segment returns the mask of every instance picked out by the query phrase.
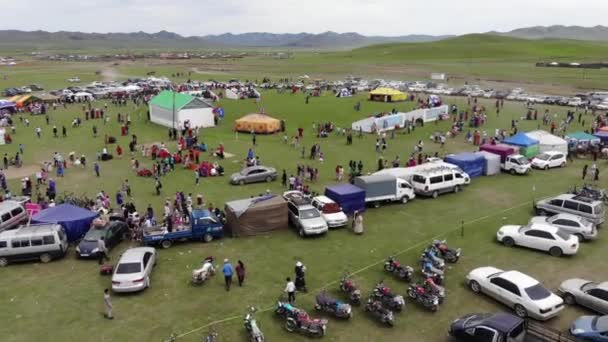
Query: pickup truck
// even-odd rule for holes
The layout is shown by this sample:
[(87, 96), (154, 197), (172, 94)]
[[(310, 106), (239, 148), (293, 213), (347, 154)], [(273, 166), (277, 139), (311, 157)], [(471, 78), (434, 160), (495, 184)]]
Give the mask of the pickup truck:
[(485, 144), (480, 146), (480, 151), (485, 151), (500, 156), (500, 165), (502, 170), (509, 173), (514, 174), (526, 174), (532, 169), (531, 164), (529, 160), (523, 156), (519, 154), (517, 154), (515, 148), (505, 145), (497, 145)]
[(198, 240), (199, 241), (209, 242), (216, 238), (221, 238), (224, 234), (223, 223), (218, 217), (208, 210), (205, 209), (199, 210), (194, 209), (192, 213), (188, 224), (182, 225), (174, 226), (172, 232), (168, 232), (165, 226), (158, 226), (144, 230), (143, 239), (144, 245), (153, 246), (159, 245), (165, 249), (171, 247), (172, 243), (178, 241)]
[(365, 202), (370, 203), (375, 207), (379, 207), (382, 202), (398, 202), (405, 203), (415, 198), (415, 194), (412, 185), (405, 180), (389, 174), (376, 174), (378, 175), (360, 176), (355, 178), (354, 185), (364, 190), (365, 190)]
[(540, 323), (532, 321), (527, 321), (517, 316), (506, 313), (497, 313), (493, 314), (469, 314), (453, 321), (449, 329), (449, 335), (453, 338), (458, 341), (493, 342), (577, 342), (568, 332), (560, 332), (547, 327)]

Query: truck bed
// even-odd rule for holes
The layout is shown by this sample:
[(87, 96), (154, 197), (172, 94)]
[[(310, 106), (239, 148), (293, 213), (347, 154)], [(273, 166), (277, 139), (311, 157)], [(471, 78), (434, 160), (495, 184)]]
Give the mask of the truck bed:
[(143, 238), (145, 242), (148, 241), (176, 240), (180, 239), (189, 238), (193, 235), (189, 225), (188, 225), (174, 227), (173, 231), (169, 233), (164, 226), (157, 226), (149, 228), (144, 230)]
[(532, 320), (528, 320), (527, 324), (527, 333), (526, 342), (578, 342), (574, 337), (572, 337), (568, 331), (562, 332), (548, 327), (541, 323)]

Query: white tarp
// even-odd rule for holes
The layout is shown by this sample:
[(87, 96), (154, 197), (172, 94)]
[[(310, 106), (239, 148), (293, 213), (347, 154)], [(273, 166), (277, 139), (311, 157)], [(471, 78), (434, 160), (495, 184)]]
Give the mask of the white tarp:
[(486, 151), (480, 151), (474, 153), (484, 157), (485, 161), (484, 171), (483, 175), (488, 176), (498, 174), (501, 172), (501, 168), (500, 163), (501, 163), (500, 156)]
[[(203, 128), (215, 126), (214, 119), (213, 108), (210, 107), (206, 108), (186, 108), (176, 111), (175, 122), (175, 127), (179, 129), (183, 128), (184, 122), (188, 119), (190, 122), (190, 127), (194, 128), (199, 127)], [(173, 111), (157, 106), (150, 106), (150, 120), (154, 123), (167, 127), (173, 127)]]
[(229, 88), (226, 88), (225, 91), (225, 98), (230, 99), (235, 99), (235, 100), (239, 99), (239, 98), (236, 92)]
[(535, 131), (527, 132), (526, 135), (530, 137), (539, 141), (539, 152), (556, 151), (561, 152), (568, 155), (568, 145), (567, 141), (554, 135), (542, 130), (537, 130)]
[(438, 107), (425, 109), (420, 109), (405, 113), (401, 113), (401, 112), (380, 117), (371, 117), (354, 122), (351, 126), (353, 130), (357, 131), (361, 130), (367, 133), (388, 131), (389, 130), (393, 130), (395, 126), (404, 127), (406, 120), (410, 122), (422, 119), (425, 123), (437, 120), (443, 116), (447, 116), (449, 108), (446, 104)]

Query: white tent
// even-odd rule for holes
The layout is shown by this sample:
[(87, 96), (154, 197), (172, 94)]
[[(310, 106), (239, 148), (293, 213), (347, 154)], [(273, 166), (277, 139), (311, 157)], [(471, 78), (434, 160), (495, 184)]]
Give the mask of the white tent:
[[(156, 96), (151, 100), (149, 105), (150, 111), (150, 121), (163, 126), (170, 127), (182, 128), (186, 121), (190, 121), (190, 127), (215, 127), (213, 107), (205, 101), (183, 93), (176, 93), (174, 94), (170, 91), (163, 91)], [(175, 117), (172, 115), (175, 109)]]
[(427, 122), (438, 120), (445, 116), (447, 116), (449, 107), (446, 105), (425, 109), (419, 109), (406, 113), (399, 113), (387, 115), (380, 117), (369, 117), (352, 123), (351, 128), (356, 131), (360, 130), (367, 133), (393, 130), (395, 126), (404, 127), (406, 119), (409, 122), (421, 119), (426, 123)]
[(5, 140), (5, 130), (4, 128), (0, 128), (0, 145), (4, 145), (6, 143)]
[(501, 163), (500, 156), (486, 151), (480, 151), (475, 153), (484, 157), (485, 161), (484, 171), (483, 175), (488, 176), (498, 174), (501, 172), (501, 168), (500, 163)]
[(83, 100), (93, 100), (94, 98), (92, 94), (87, 92), (78, 92), (73, 95), (76, 98)]
[(350, 90), (346, 88), (342, 88), (341, 90), (337, 92), (336, 97), (342, 98), (343, 97), (351, 97), (352, 95), (351, 91)]
[(527, 132), (526, 135), (530, 137), (539, 141), (539, 152), (558, 151), (567, 154), (568, 152), (568, 145), (567, 141), (554, 135), (542, 130), (537, 130), (535, 131)]
[(236, 100), (240, 98), (239, 97), (237, 93), (233, 90), (229, 88), (226, 88), (225, 91), (225, 98), (228, 99), (232, 99)]

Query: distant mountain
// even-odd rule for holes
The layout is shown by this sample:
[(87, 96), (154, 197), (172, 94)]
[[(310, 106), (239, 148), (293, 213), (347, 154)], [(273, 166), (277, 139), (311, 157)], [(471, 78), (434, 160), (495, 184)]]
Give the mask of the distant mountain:
[(424, 42), (440, 40), (451, 36), (410, 35), (395, 37), (371, 36), (364, 36), (357, 33), (344, 33), (326, 32), (318, 34), (305, 33), (289, 34), (279, 34), (260, 32), (237, 34), (226, 33), (219, 35), (197, 36), (185, 37), (175, 33), (164, 31), (153, 33), (138, 32), (128, 33), (88, 33), (61, 31), (57, 32), (35, 31), (0, 30), (0, 47), (89, 48), (101, 47), (128, 48), (192, 48), (246, 47), (323, 48), (339, 49), (359, 47), (380, 43), (397, 42)]
[(595, 41), (608, 41), (608, 27), (599, 25), (592, 27), (570, 26), (555, 25), (553, 26), (536, 26), (516, 29), (508, 32), (497, 32), (493, 31), (487, 33), (498, 35), (529, 39), (569, 39)]

